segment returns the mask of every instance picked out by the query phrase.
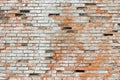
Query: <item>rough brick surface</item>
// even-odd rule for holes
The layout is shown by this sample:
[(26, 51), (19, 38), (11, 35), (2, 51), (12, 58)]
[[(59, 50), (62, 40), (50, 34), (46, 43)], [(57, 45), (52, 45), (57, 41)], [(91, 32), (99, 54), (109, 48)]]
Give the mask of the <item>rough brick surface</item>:
[(119, 39), (120, 33), (120, 0), (0, 0), (0, 80), (120, 80), (120, 37)]

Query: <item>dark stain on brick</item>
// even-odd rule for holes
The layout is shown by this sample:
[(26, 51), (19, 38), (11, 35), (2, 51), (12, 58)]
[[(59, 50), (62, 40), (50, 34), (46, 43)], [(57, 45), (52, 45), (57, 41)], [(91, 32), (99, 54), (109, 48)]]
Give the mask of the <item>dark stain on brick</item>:
[(25, 17), (23, 17), (21, 18), (25, 20), (29, 18), (27, 16), (23, 16)]
[(112, 40), (113, 43), (119, 43), (118, 40), (114, 40), (116, 39)]
[(120, 46), (113, 46), (113, 49), (120, 49)]
[(49, 53), (53, 53), (55, 51), (53, 50), (47, 50), (44, 52)]
[(0, 51), (3, 50), (7, 49), (5, 48), (7, 47), (0, 47)]
[(60, 14), (58, 13), (51, 13), (47, 16), (51, 17), (49, 16), (60, 16)]
[(107, 33), (103, 34), (105, 36), (113, 36), (113, 34), (105, 34)]
[(87, 14), (85, 13), (79, 13), (79, 16), (87, 16)]
[(23, 23), (24, 26), (33, 26), (33, 24), (31, 23)]
[(27, 43), (22, 43), (21, 46), (27, 46)]
[(9, 47), (10, 45), (10, 43), (4, 43), (5, 47)]
[(50, 57), (46, 57), (47, 60), (53, 60), (54, 59), (51, 55)]
[(85, 72), (85, 70), (75, 70), (75, 72), (81, 73)]
[(83, 52), (88, 53), (95, 53), (95, 50), (86, 50)]
[(72, 30), (67, 30), (66, 33), (74, 33), (74, 31)]

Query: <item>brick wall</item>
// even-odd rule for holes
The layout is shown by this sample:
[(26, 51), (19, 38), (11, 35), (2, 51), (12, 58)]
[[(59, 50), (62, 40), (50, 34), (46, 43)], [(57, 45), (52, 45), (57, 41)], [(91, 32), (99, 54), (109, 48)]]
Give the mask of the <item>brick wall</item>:
[(120, 36), (120, 0), (0, 0), (0, 80), (120, 80)]

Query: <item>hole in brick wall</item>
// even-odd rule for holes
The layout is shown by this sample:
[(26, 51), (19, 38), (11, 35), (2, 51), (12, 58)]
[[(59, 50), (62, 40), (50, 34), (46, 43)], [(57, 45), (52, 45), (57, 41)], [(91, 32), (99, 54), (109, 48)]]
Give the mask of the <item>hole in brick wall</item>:
[(71, 27), (63, 27), (62, 30), (71, 29), (73, 28)]
[(89, 67), (90, 66), (93, 64), (89, 63)]
[(87, 16), (87, 14), (85, 13), (79, 13), (79, 16)]
[(47, 60), (54, 59), (52, 56), (50, 57), (46, 57)]
[(78, 73), (85, 72), (85, 70), (84, 70), (75, 70), (75, 72), (80, 72)]
[(47, 16), (59, 16), (61, 14), (57, 13), (51, 13)]
[(120, 26), (120, 23), (117, 24)]
[(16, 61), (19, 62), (21, 62), (21, 60)]
[(86, 7), (77, 7), (77, 10), (84, 9), (86, 9)]
[(27, 46), (27, 43), (22, 43), (21, 46)]
[(31, 11), (29, 10), (20, 10), (21, 13), (29, 13)]
[(94, 6), (97, 4), (95, 3), (85, 3), (85, 5), (89, 5)]
[(44, 52), (49, 53), (51, 53), (55, 51), (53, 50), (47, 50)]
[(96, 51), (94, 50), (85, 50), (85, 53), (94, 53)]
[(112, 32), (118, 32), (118, 30), (112, 30)]
[(16, 12), (15, 16), (19, 17), (24, 15), (25, 14), (17, 13)]
[(32, 76), (36, 76), (40, 74), (36, 73), (31, 73), (28, 75)]
[(113, 34), (102, 34), (105, 36), (113, 36)]
[(16, 62), (23, 62), (27, 63), (29, 61), (27, 60), (19, 60)]
[(64, 72), (61, 70), (57, 70), (58, 73)]

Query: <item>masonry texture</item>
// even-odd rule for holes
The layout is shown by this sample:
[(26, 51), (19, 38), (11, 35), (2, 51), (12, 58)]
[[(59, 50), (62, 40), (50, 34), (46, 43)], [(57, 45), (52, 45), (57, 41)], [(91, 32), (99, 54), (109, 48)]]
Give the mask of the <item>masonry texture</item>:
[(120, 22), (120, 0), (0, 0), (0, 80), (120, 80)]

